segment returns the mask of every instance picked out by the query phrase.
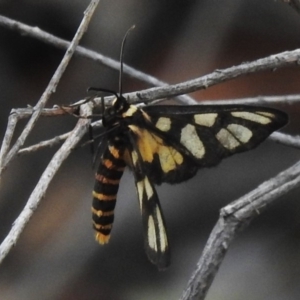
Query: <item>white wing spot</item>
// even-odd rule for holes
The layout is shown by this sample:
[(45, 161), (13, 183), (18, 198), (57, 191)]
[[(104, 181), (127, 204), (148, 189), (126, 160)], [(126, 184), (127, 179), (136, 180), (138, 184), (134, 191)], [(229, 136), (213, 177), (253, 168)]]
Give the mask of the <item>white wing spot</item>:
[(206, 113), (204, 114), (198, 114), (194, 115), (194, 119), (196, 124), (203, 126), (209, 127), (213, 126), (215, 122), (218, 115), (217, 113)]
[(171, 126), (171, 122), (170, 118), (162, 117), (160, 117), (157, 122), (155, 126), (162, 131), (166, 132), (170, 130)]
[(144, 182), (143, 180), (138, 182), (137, 183), (138, 198), (139, 200), (140, 204), (140, 208), (142, 211), (142, 203), (144, 188)]
[(253, 134), (252, 135), (252, 131), (248, 129), (248, 128), (241, 125), (235, 124), (229, 124), (227, 127), (227, 128), (237, 139), (243, 143), (247, 143), (251, 138)]
[[(266, 114), (262, 112), (257, 112), (258, 114), (250, 112), (231, 112), (232, 116), (248, 120), (258, 123), (263, 124), (263, 125), (271, 123), (272, 120)], [(266, 116), (259, 115), (259, 114), (263, 114)]]
[(239, 146), (240, 144), (237, 140), (230, 132), (225, 129), (222, 128), (216, 135), (216, 137), (221, 144), (226, 148), (231, 150)]
[(156, 208), (157, 222), (158, 220), (159, 233), (160, 243), (161, 251), (164, 252), (165, 252), (168, 246), (168, 244), (166, 232), (163, 222), (162, 216), (160, 210), (158, 206)]
[(148, 177), (145, 177), (144, 181), (144, 185), (148, 199), (149, 201), (153, 195), (153, 190), (148, 179)]
[(132, 155), (131, 153), (132, 157), (132, 161), (134, 166), (136, 166), (138, 160), (138, 156), (136, 151), (132, 151)]
[(150, 215), (148, 219), (148, 243), (150, 248), (157, 252), (157, 244), (156, 237), (155, 226), (154, 221), (152, 216)]
[(181, 137), (180, 141), (195, 157), (200, 159), (203, 158), (204, 154), (205, 154), (205, 150), (204, 146), (202, 142), (199, 138), (196, 131), (195, 126), (188, 124), (181, 130)]
[(270, 118), (275, 118), (275, 115), (274, 114), (269, 112), (265, 112), (257, 111), (257, 114), (263, 115)]

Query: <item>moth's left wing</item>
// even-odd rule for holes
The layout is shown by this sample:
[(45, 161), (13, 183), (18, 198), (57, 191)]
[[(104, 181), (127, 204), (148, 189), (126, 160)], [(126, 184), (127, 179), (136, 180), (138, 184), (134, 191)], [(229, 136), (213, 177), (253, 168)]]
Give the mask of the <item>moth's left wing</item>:
[(170, 263), (170, 251), (165, 222), (157, 193), (153, 184), (146, 174), (145, 171), (145, 166), (138, 148), (135, 143), (132, 133), (129, 133), (131, 142), (131, 146), (126, 155), (128, 159), (125, 159), (132, 170), (134, 174), (136, 187), (142, 219), (143, 224), (144, 244), (147, 255), (150, 261), (158, 267), (158, 269), (162, 270), (168, 267)]

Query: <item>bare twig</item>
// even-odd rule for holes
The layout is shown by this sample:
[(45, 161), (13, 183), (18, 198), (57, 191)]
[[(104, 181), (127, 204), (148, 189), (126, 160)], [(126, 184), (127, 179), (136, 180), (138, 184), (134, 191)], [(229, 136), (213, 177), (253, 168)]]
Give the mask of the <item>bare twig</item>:
[[(299, 93), (294, 95), (268, 96), (262, 96), (246, 98), (227, 99), (209, 100), (204, 100), (199, 102), (195, 102), (196, 105), (235, 105), (239, 104), (244, 105), (254, 105), (277, 104), (282, 103), (291, 105), (292, 104), (300, 102), (300, 97)], [(41, 115), (46, 117), (50, 117), (64, 115), (67, 113), (70, 114), (74, 113), (74, 107), (67, 107), (67, 106), (63, 109), (59, 107), (49, 108), (43, 108), (41, 111)], [(18, 108), (16, 109), (12, 109), (11, 113), (16, 115), (18, 120), (30, 117), (33, 113), (34, 109), (32, 108)], [(137, 98), (131, 99), (132, 96), (135, 96), (136, 92), (125, 94), (126, 97), (129, 98), (131, 103), (138, 103), (141, 101)], [(151, 105), (162, 101), (165, 101), (166, 99), (161, 100), (150, 100), (144, 102), (151, 102)], [(109, 102), (113, 97), (104, 97), (105, 102)], [(83, 99), (76, 102), (79, 103), (85, 99)], [(142, 103), (139, 105), (143, 106), (146, 105)]]
[[(130, 98), (131, 101), (136, 101), (145, 102), (157, 99), (170, 98), (180, 94), (189, 93), (199, 90), (204, 89), (217, 84), (231, 80), (237, 77), (261, 71), (278, 69), (284, 67), (295, 65), (299, 65), (300, 59), (300, 48), (292, 51), (287, 51), (266, 57), (252, 62), (240, 64), (240, 65), (221, 70), (217, 70), (205, 76), (177, 84), (161, 87), (152, 88), (135, 93), (126, 94), (125, 96)], [(100, 106), (100, 98), (94, 98), (95, 102)]]
[(246, 105), (251, 104), (258, 105), (275, 104), (282, 103), (292, 105), (290, 104), (299, 103), (300, 101), (300, 97), (299, 93), (294, 95), (290, 95), (272, 96), (262, 96), (245, 98), (233, 99), (208, 100), (204, 100), (200, 102), (199, 103), (199, 104), (204, 105), (213, 105), (218, 104), (225, 105), (229, 104), (230, 105), (235, 105), (239, 104)]
[[(11, 230), (0, 246), (0, 264), (16, 242), (44, 195), (53, 177), (63, 162), (68, 156), (74, 147), (82, 137), (87, 130), (90, 120), (85, 118), (78, 120), (77, 124), (67, 140), (56, 153), (41, 177), (38, 183), (32, 193), (26, 205), (19, 216), (14, 223)], [(83, 35), (100, 0), (92, 0), (86, 10), (82, 21), (67, 52), (38, 103), (35, 107), (32, 116), (17, 142), (9, 153), (1, 167), (2, 171), (10, 161), (17, 153), (36, 122), (47, 100), (54, 91), (79, 41)], [(81, 107), (84, 116), (91, 115), (91, 106), (89, 102)], [(7, 141), (7, 136), (10, 137), (12, 129), (9, 129), (6, 137), (5, 138)], [(4, 153), (7, 146), (4, 146)], [(14, 114), (12, 114), (13, 119)]]
[(298, 135), (294, 136), (287, 134), (286, 134), (279, 132), (275, 132), (268, 138), (275, 142), (299, 149), (300, 147), (300, 136)]
[[(13, 135), (15, 129), (18, 121), (19, 120), (18, 115), (12, 114), (11, 113), (8, 119), (8, 123), (5, 134), (3, 139), (1, 148), (0, 153), (0, 169), (3, 164), (4, 159), (9, 149)], [(1, 168), (0, 170), (0, 175), (1, 173)]]
[[(64, 107), (63, 109), (60, 107), (55, 107), (51, 108), (45, 108), (41, 109), (41, 116), (49, 117), (62, 116), (60, 115), (70, 114), (74, 113), (74, 108), (70, 107)], [(22, 108), (12, 109), (10, 115), (14, 115), (18, 118), (16, 119), (19, 120), (24, 119), (29, 117), (33, 114), (34, 110), (33, 106), (29, 108)]]
[[(2, 172), (16, 155), (24, 143), (26, 139), (36, 123), (41, 113), (41, 111), (45, 106), (52, 93), (54, 93), (59, 81), (67, 66), (80, 40), (84, 33), (87, 29), (89, 22), (97, 5), (99, 1), (93, 0), (90, 4), (84, 14), (84, 17), (71, 43), (66, 52), (66, 53), (56, 71), (50, 81), (46, 89), (38, 102), (34, 108), (34, 111), (30, 119), (15, 144), (8, 153), (6, 157), (0, 159), (2, 163), (0, 167), (0, 174)], [(6, 149), (10, 146), (9, 145), (2, 146)], [(7, 141), (11, 139), (5, 137), (4, 140)], [(6, 131), (10, 133), (12, 131), (9, 129)]]
[[(232, 105), (241, 104), (263, 104), (282, 103), (289, 104), (296, 103), (300, 101), (300, 95), (286, 95), (282, 96), (262, 96), (250, 98), (245, 98), (226, 100), (202, 101), (197, 104), (202, 105), (215, 105), (222, 104), (220, 105), (228, 104)], [(19, 150), (18, 155), (22, 155), (31, 153), (42, 149), (46, 147), (51, 147), (58, 144), (67, 138), (71, 132), (67, 132), (48, 140), (40, 142), (36, 144)], [(284, 145), (296, 148), (300, 148), (300, 136), (293, 136), (288, 134), (277, 132), (275, 132), (268, 138), (278, 143), (284, 144)], [(66, 113), (67, 107), (64, 109), (57, 108), (49, 109), (43, 109), (40, 115), (47, 116), (56, 116), (61, 115)], [(12, 110), (16, 116), (20, 119), (28, 117), (33, 113), (33, 109), (28, 108), (24, 109), (16, 109)], [(102, 128), (102, 122), (103, 121), (99, 120), (92, 123), (91, 126), (95, 128)], [(16, 122), (15, 118), (11, 118), (12, 120), (8, 122)], [(140, 106), (144, 106), (144, 104), (140, 104)], [(72, 111), (70, 108), (70, 114)]]
[[(53, 157), (49, 164), (42, 175), (38, 183), (32, 193), (26, 205), (18, 217), (13, 224), (12, 228), (0, 246), (0, 264), (9, 252), (11, 248), (15, 245), (20, 235), (39, 204), (42, 198), (45, 194), (48, 187), (51, 181), (63, 162), (68, 156), (73, 148), (75, 147), (82, 137), (88, 130), (89, 119), (79, 119), (77, 124), (74, 129), (71, 133), (68, 138), (62, 146), (56, 153)], [(85, 104), (83, 109), (86, 116), (92, 112), (91, 111), (88, 104)]]
[[(32, 37), (50, 45), (62, 49), (66, 49), (70, 46), (70, 42), (57, 37), (42, 30), (37, 27), (32, 27), (18, 21), (13, 20), (7, 17), (0, 15), (0, 25), (1, 25), (9, 29), (14, 30), (18, 32), (22, 35), (26, 35)], [(90, 50), (81, 46), (78, 46), (75, 53), (81, 56), (92, 60), (103, 65), (113, 69), (119, 71), (120, 65), (119, 61), (114, 60), (95, 51)], [(133, 78), (134, 78), (151, 86), (162, 86), (167, 85), (167, 83), (147, 74), (125, 64), (123, 69), (124, 73)], [(186, 104), (194, 104), (195, 100), (187, 95), (183, 95), (178, 97), (178, 101), (179, 100)]]
[(41, 148), (52, 147), (60, 143), (65, 140), (70, 136), (71, 132), (67, 132), (67, 133), (60, 135), (48, 140), (40, 142), (36, 144), (19, 150), (18, 155), (19, 156), (31, 153), (43, 149)]
[[(245, 63), (221, 70), (216, 70), (210, 74), (187, 81), (172, 85), (147, 89), (136, 92), (124, 94), (124, 96), (128, 99), (130, 103), (146, 103), (154, 100), (163, 99), (169, 99), (176, 96), (207, 88), (214, 85), (231, 80), (238, 77), (261, 71), (272, 70), (294, 65), (299, 65), (300, 59), (300, 49), (295, 49), (297, 50), (283, 52), (250, 62)], [(95, 106), (101, 106), (101, 98), (97, 97), (93, 99)], [(288, 95), (286, 99), (290, 101), (299, 101), (297, 94), (293, 99), (289, 99)], [(113, 100), (113, 96), (105, 97), (105, 101), (109, 102)], [(267, 99), (268, 102), (276, 101), (275, 97), (274, 99)], [(248, 103), (253, 102), (257, 101), (249, 99)], [(188, 104), (197, 104), (193, 100), (193, 103)], [(278, 102), (283, 99), (278, 98)], [(203, 103), (207, 104), (208, 102)]]
[(258, 216), (258, 212), (260, 212), (277, 199), (291, 190), (300, 185), (300, 161), (286, 170), (280, 173), (275, 177), (259, 185), (256, 189), (230, 204), (221, 210), (220, 216), (208, 240), (201, 256), (193, 273), (186, 289), (180, 299), (183, 300), (200, 300), (204, 299), (207, 292), (210, 287), (218, 269), (224, 258), (231, 243), (238, 233), (245, 229), (252, 219)]

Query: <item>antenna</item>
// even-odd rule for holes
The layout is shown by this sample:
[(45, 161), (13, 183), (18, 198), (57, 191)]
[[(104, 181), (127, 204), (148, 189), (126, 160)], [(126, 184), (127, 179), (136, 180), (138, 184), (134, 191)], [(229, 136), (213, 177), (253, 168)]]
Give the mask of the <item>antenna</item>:
[(119, 95), (121, 98), (122, 94), (122, 80), (123, 68), (123, 64), (124, 50), (125, 44), (127, 37), (131, 31), (135, 28), (135, 25), (132, 25), (127, 31), (123, 39), (121, 47), (120, 58), (120, 64), (119, 81)]

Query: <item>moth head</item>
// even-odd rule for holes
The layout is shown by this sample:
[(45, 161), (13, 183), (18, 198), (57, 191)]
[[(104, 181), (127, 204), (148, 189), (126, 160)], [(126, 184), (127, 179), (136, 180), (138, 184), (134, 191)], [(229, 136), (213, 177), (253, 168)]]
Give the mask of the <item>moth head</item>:
[(123, 118), (123, 114), (127, 111), (130, 106), (125, 97), (121, 96), (117, 96), (112, 102), (112, 106), (104, 110), (102, 120), (104, 128), (105, 127), (109, 127), (116, 124)]

